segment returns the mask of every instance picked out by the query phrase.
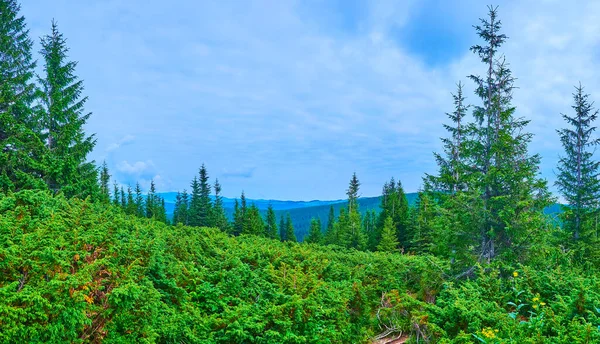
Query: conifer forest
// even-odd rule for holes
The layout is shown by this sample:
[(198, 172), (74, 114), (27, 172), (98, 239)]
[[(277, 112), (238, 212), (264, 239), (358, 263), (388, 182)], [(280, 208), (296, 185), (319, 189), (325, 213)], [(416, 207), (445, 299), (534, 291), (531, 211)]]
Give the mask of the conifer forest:
[(503, 48), (510, 39), (504, 32), (501, 7), (489, 6), (485, 17), (471, 20), (478, 40), (471, 42), (470, 52), (480, 64), (457, 82), (446, 114), (436, 114), (444, 129), (439, 151), (433, 153), (437, 171), (411, 171), (423, 177), (418, 193), (408, 193), (397, 175), (383, 182), (379, 198), (361, 198), (361, 175), (349, 175), (344, 201), (291, 211), (256, 204), (241, 189), (230, 205), (222, 194), (225, 181), (210, 177), (210, 167), (199, 161), (197, 171), (189, 171), (189, 183), (175, 194), (172, 203), (155, 183), (124, 185), (114, 178), (107, 162), (90, 160), (101, 132), (93, 133), (84, 130), (92, 114), (86, 109), (87, 98), (83, 80), (78, 77), (78, 62), (70, 59), (68, 38), (61, 33), (60, 18), (48, 18), (47, 33), (38, 39), (31, 34), (19, 0), (0, 0), (0, 343), (552, 343), (600, 343), (600, 162), (596, 153), (600, 140), (596, 130), (598, 111), (593, 102), (600, 94), (589, 94), (579, 80), (572, 80), (571, 106), (547, 115), (561, 118), (562, 127), (555, 128), (561, 147), (553, 186), (541, 175), (541, 156), (530, 149), (532, 124), (514, 104), (513, 95), (522, 91)]

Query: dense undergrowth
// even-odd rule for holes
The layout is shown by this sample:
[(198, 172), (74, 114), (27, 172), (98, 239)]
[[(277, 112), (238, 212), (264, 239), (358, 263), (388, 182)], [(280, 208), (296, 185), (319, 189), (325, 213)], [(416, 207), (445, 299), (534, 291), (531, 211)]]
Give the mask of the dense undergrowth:
[(214, 229), (166, 225), (155, 221), (126, 216), (117, 208), (35, 191), (23, 191), (9, 196), (0, 196), (0, 342), (92, 342), (119, 343), (142, 342), (186, 343), (365, 343), (389, 329), (411, 335), (411, 341), (450, 343), (592, 343), (600, 341), (600, 281), (593, 268), (565, 268), (556, 256), (543, 268), (521, 266), (479, 269), (472, 280), (453, 280), (448, 265), (433, 257), (361, 252), (333, 247), (282, 242), (251, 236), (231, 237)]

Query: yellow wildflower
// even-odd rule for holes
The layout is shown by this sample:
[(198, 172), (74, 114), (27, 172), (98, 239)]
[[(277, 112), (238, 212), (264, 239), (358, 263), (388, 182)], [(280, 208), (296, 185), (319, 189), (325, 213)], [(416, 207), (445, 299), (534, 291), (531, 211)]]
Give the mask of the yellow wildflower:
[(545, 302), (541, 302), (540, 304), (541, 306), (545, 306), (547, 304)]
[(538, 305), (533, 305), (533, 308), (536, 309), (538, 308)]
[(519, 276), (519, 273), (516, 271), (513, 272), (513, 277), (515, 277), (515, 278)]
[(535, 302), (539, 301), (539, 297), (534, 297), (532, 301)]

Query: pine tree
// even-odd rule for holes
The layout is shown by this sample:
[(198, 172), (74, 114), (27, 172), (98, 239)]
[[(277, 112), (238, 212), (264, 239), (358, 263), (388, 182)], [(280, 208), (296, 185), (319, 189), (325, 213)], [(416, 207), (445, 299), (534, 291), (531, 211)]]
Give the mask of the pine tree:
[(210, 198), (210, 193), (211, 187), (209, 183), (209, 176), (204, 164), (202, 164), (199, 173), (199, 178), (200, 188), (199, 197), (198, 212), (197, 216), (198, 226), (211, 226), (211, 215), (212, 209)]
[(363, 219), (363, 229), (367, 236), (367, 249), (374, 251), (376, 247), (379, 242), (380, 233), (377, 228), (376, 224), (377, 220), (377, 213), (373, 210), (368, 210), (365, 215)]
[[(66, 45), (66, 40), (58, 30), (56, 22), (53, 20), (50, 34), (41, 39), (41, 54), (44, 60), (44, 77), (37, 77), (41, 87), (41, 106), (42, 139), (46, 144), (47, 152), (44, 156), (45, 174), (45, 180), (48, 188), (55, 192), (61, 191), (68, 196), (84, 197), (93, 194), (97, 176), (93, 162), (88, 162), (87, 157), (94, 147), (96, 142), (94, 135), (86, 136), (84, 126), (92, 113), (84, 113), (84, 107), (87, 97), (80, 97), (83, 90), (83, 82), (74, 74), (78, 62), (67, 61), (68, 49)], [(114, 200), (119, 199), (118, 192), (113, 195)]]
[(271, 204), (269, 204), (267, 211), (267, 217), (265, 230), (266, 236), (272, 239), (278, 239), (279, 237), (278, 233), (277, 220), (275, 212)]
[(395, 227), (391, 216), (388, 216), (384, 222), (384, 227), (383, 227), (381, 240), (377, 246), (377, 251), (384, 252), (397, 252), (399, 244), (397, 238), (396, 239)]
[(580, 83), (573, 94), (574, 102), (573, 109), (575, 113), (573, 116), (561, 115), (570, 127), (557, 130), (566, 154), (559, 161), (556, 185), (568, 204), (563, 215), (564, 228), (571, 232), (575, 241), (581, 240), (582, 234), (586, 240), (583, 225), (592, 216), (596, 216), (598, 210), (600, 195), (600, 187), (599, 172), (600, 162), (593, 158), (594, 151), (599, 142), (597, 138), (591, 138), (596, 128), (592, 123), (598, 118), (598, 111), (593, 108), (593, 102), (589, 101), (589, 95), (584, 93), (583, 88)]
[(287, 217), (285, 223), (285, 241), (296, 242), (297, 242), (297, 239), (296, 239), (294, 227), (292, 222), (290, 214), (288, 212)]
[(320, 219), (316, 218), (312, 218), (310, 224), (310, 228), (309, 233), (307, 237), (304, 241), (307, 243), (321, 243), (322, 239), (322, 231)]
[(102, 167), (101, 166), (100, 179), (100, 200), (103, 202), (108, 203), (110, 200), (110, 195), (109, 186), (110, 176), (108, 168), (106, 163), (104, 160)]
[(223, 205), (223, 200), (221, 194), (221, 186), (219, 183), (218, 179), (215, 180), (214, 188), (215, 196), (214, 205), (212, 208), (212, 222), (211, 226), (220, 229), (225, 232), (228, 232), (228, 228), (229, 226), (228, 222)]
[(26, 27), (24, 17), (19, 15), (20, 7), (16, 0), (0, 0), (0, 95), (0, 191), (17, 191), (23, 189), (40, 189), (45, 187), (43, 172), (46, 168), (42, 164), (45, 148), (40, 136), (41, 132), (39, 121), (32, 105), (36, 97), (35, 86), (33, 80), (35, 65), (32, 56), (33, 41), (29, 38), (29, 32)]

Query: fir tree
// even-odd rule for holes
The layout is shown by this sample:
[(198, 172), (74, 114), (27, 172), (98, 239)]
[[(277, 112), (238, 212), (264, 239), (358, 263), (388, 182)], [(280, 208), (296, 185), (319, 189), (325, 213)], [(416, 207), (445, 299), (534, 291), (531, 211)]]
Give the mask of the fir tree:
[(316, 218), (312, 218), (310, 224), (310, 228), (309, 233), (307, 237), (304, 241), (308, 243), (321, 243), (322, 239), (322, 231), (320, 219)]
[(31, 52), (33, 44), (26, 27), (24, 17), (19, 15), (20, 7), (16, 0), (0, 0), (0, 103), (0, 191), (18, 191), (22, 189), (44, 188), (43, 172), (46, 168), (42, 164), (45, 148), (40, 136), (41, 130), (38, 119), (32, 105), (36, 94), (33, 80), (35, 65)]
[(381, 240), (377, 246), (377, 250), (381, 252), (394, 252), (398, 251), (398, 246), (399, 244), (396, 237), (395, 228), (393, 221), (391, 216), (389, 216), (384, 220), (384, 225), (381, 236)]
[[(57, 24), (53, 20), (50, 34), (41, 39), (41, 54), (44, 60), (44, 77), (38, 77), (41, 88), (41, 120), (43, 131), (41, 136), (47, 147), (47, 153), (43, 156), (46, 168), (45, 177), (48, 188), (54, 192), (61, 191), (68, 196), (84, 197), (93, 193), (97, 177), (94, 162), (87, 162), (87, 156), (93, 149), (96, 143), (94, 135), (86, 136), (84, 126), (92, 113), (84, 113), (84, 107), (87, 97), (81, 97), (83, 89), (83, 83), (75, 74), (76, 62), (66, 60), (68, 51), (65, 38), (57, 29)], [(118, 190), (113, 196), (114, 201), (119, 199)]]
[(296, 242), (297, 242), (297, 239), (296, 239), (294, 227), (292, 222), (290, 214), (288, 213), (286, 218), (285, 225), (285, 241)]
[(598, 118), (598, 111), (593, 108), (593, 102), (589, 101), (589, 95), (584, 93), (581, 83), (576, 89), (574, 95), (573, 116), (562, 114), (569, 127), (557, 131), (566, 154), (559, 161), (556, 185), (568, 204), (563, 217), (564, 228), (571, 232), (574, 240), (579, 241), (584, 231), (582, 227), (589, 217), (596, 214), (600, 197), (599, 162), (592, 157), (599, 140), (591, 136), (597, 128), (592, 124)]
[(173, 218), (172, 220), (173, 224), (183, 223), (182, 218), (183, 205), (182, 200), (182, 196), (180, 192), (177, 192), (176, 197), (173, 214)]
[(267, 211), (267, 215), (265, 231), (267, 237), (274, 239), (276, 239), (279, 237), (278, 233), (277, 220), (275, 212), (271, 204), (269, 204)]
[(326, 244), (334, 244), (335, 239), (336, 235), (334, 231), (335, 221), (335, 212), (333, 206), (331, 205), (329, 210), (328, 217), (327, 228), (326, 226), (325, 234), (323, 239)]

